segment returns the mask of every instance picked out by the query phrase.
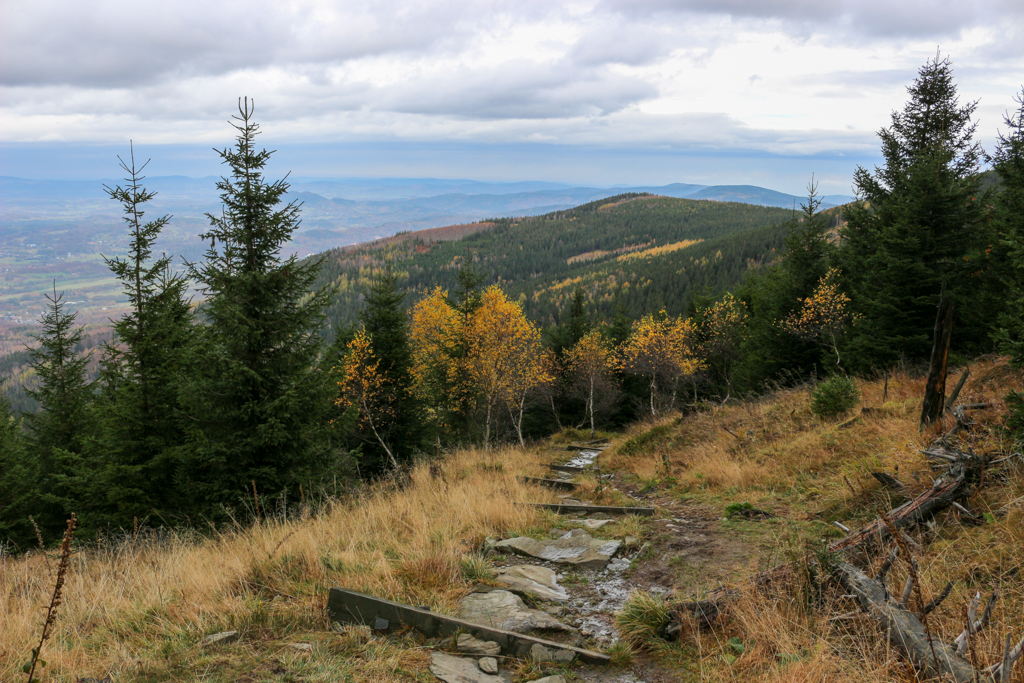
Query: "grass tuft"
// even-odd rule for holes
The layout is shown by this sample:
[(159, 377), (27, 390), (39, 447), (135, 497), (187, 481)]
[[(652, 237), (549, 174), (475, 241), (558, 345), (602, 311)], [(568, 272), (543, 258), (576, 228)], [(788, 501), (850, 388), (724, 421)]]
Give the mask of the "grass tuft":
[(659, 634), (670, 619), (670, 609), (666, 600), (662, 597), (643, 591), (633, 591), (616, 617), (616, 624), (625, 643), (636, 648), (644, 648), (654, 641), (659, 639)]

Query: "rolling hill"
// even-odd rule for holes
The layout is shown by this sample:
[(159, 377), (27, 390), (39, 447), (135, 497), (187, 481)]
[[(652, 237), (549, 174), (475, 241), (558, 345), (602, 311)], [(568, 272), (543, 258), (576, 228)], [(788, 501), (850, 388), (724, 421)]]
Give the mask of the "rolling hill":
[(493, 219), (486, 222), (406, 233), (371, 243), (335, 249), (325, 254), (320, 284), (332, 283), (340, 291), (329, 314), (333, 323), (353, 323), (361, 306), (361, 291), (375, 270), (389, 260), (409, 294), (408, 304), (435, 286), (453, 290), (459, 269), (471, 258), (475, 267), (521, 302), (528, 316), (544, 325), (557, 323), (577, 285), (583, 288), (593, 313), (607, 319), (619, 308), (632, 317), (664, 307), (670, 314), (682, 313), (691, 294), (702, 287), (716, 292), (738, 284), (746, 271), (767, 261), (782, 245), (792, 210), (746, 204), (629, 193), (534, 217)]

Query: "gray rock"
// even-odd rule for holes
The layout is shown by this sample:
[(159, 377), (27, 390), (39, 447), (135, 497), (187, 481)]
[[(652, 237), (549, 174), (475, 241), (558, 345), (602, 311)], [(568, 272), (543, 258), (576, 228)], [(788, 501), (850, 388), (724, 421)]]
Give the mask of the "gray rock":
[(308, 643), (290, 643), (289, 647), (295, 650), (302, 652), (311, 652), (314, 648), (312, 644)]
[(532, 683), (566, 683), (566, 679), (560, 675), (553, 675), (551, 676), (547, 676), (543, 678), (534, 680)]
[(573, 631), (575, 630), (542, 611), (528, 608), (521, 598), (508, 591), (498, 590), (487, 593), (471, 593), (461, 600), (458, 618), (475, 623), (523, 634), (527, 634), (535, 630)]
[(623, 558), (615, 558), (608, 564), (607, 569), (614, 572), (622, 572), (630, 568), (632, 563), (629, 559)]
[(498, 674), (498, 661), (493, 657), (483, 657), (478, 661), (478, 665), (481, 671), (490, 674)]
[(457, 636), (457, 650), (462, 653), (479, 656), (495, 656), (501, 654), (501, 648), (499, 644), (493, 641), (482, 641), (467, 633), (462, 633)]
[(231, 643), (236, 641), (239, 639), (240, 635), (238, 631), (226, 631), (206, 636), (202, 641), (202, 645), (206, 647), (214, 645), (219, 645)]
[(530, 649), (530, 657), (535, 661), (539, 663), (548, 663), (567, 664), (572, 662), (575, 657), (575, 653), (570, 650), (566, 650), (553, 648), (549, 648), (536, 642)]
[(474, 660), (461, 658), (438, 652), (431, 652), (430, 672), (446, 683), (505, 683), (502, 677), (488, 674), (481, 671)]
[(621, 547), (621, 541), (616, 540), (608, 541), (595, 539), (581, 529), (575, 529), (561, 538), (552, 540), (539, 540), (526, 537), (518, 537), (501, 541), (495, 547), (501, 552), (511, 552), (560, 564), (565, 564), (584, 569), (603, 569)]
[(545, 600), (562, 601), (568, 600), (569, 596), (565, 589), (557, 584), (555, 571), (544, 567), (533, 565), (519, 565), (499, 571), (496, 581), (506, 586), (510, 591), (520, 594), (525, 594)]
[(578, 522), (583, 528), (592, 531), (597, 530), (613, 522), (615, 520), (607, 519), (595, 519), (590, 518), (586, 519), (583, 519)]

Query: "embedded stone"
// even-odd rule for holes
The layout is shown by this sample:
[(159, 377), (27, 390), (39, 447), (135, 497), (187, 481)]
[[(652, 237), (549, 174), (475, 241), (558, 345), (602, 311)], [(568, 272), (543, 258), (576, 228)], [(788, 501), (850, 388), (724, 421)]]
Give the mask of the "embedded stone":
[(524, 594), (546, 600), (565, 601), (570, 597), (567, 591), (557, 583), (556, 574), (553, 570), (544, 567), (532, 565), (518, 565), (499, 571), (495, 581), (501, 583), (514, 593)]
[(567, 664), (572, 662), (575, 657), (575, 653), (569, 650), (550, 648), (537, 643), (530, 648), (530, 657), (535, 661), (539, 663), (548, 663)]
[(505, 683), (502, 677), (482, 672), (474, 660), (457, 657), (439, 652), (431, 652), (430, 672), (446, 683)]
[(456, 648), (459, 652), (472, 655), (481, 656), (495, 656), (501, 654), (501, 647), (497, 642), (491, 641), (483, 641), (467, 633), (462, 633), (457, 636)]
[(520, 597), (508, 591), (498, 590), (487, 593), (471, 593), (461, 600), (458, 618), (475, 623), (517, 633), (527, 634), (536, 630), (561, 631), (571, 631), (575, 630), (542, 611), (528, 608)]
[(481, 671), (490, 674), (498, 674), (498, 661), (493, 657), (483, 657), (478, 661), (478, 665)]

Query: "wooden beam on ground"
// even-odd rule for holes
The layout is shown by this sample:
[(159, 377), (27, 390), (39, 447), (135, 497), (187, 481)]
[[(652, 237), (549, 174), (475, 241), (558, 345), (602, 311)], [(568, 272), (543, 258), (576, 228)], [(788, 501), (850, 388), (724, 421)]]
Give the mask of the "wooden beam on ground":
[(564, 472), (574, 474), (581, 473), (594, 468), (583, 466), (573, 466), (561, 464), (550, 464), (549, 467), (552, 471)]
[(535, 484), (552, 488), (564, 490), (575, 490), (579, 488), (578, 484), (572, 482), (561, 480), (541, 478), (525, 476), (519, 476), (520, 481), (529, 484)]
[(546, 648), (572, 652), (578, 660), (592, 664), (609, 664), (611, 659), (608, 655), (543, 639), (478, 624), (341, 588), (330, 588), (327, 612), (332, 622), (364, 624), (389, 633), (402, 625), (410, 627), (427, 637), (438, 637), (453, 636), (460, 633), (468, 633), (481, 640), (497, 642), (505, 656), (529, 657), (531, 648), (538, 644)]
[(613, 515), (629, 515), (652, 516), (656, 513), (654, 508), (644, 507), (597, 506), (592, 505), (568, 504), (553, 503), (551, 504), (529, 504), (530, 506), (541, 509), (551, 510), (562, 514), (575, 512), (594, 513), (603, 513)]
[(603, 446), (587, 445), (575, 444), (571, 444), (566, 446), (566, 450), (575, 451), (602, 451), (606, 449), (607, 445)]

